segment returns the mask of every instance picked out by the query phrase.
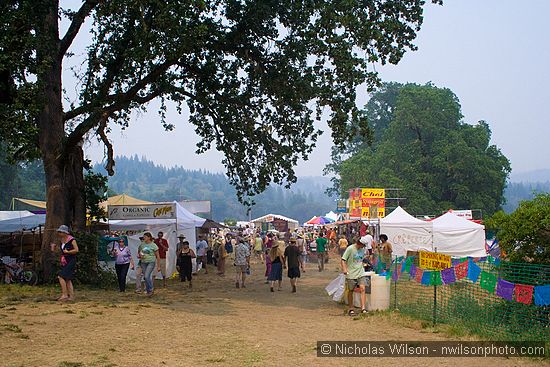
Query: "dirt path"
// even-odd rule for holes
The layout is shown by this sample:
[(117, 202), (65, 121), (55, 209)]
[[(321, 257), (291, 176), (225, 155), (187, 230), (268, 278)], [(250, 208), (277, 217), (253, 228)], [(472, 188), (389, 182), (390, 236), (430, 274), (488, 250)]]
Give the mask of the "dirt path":
[(59, 304), (50, 300), (56, 297), (55, 290), (40, 288), (25, 296), (6, 286), (0, 288), (0, 341), (3, 351), (0, 366), (21, 367), (132, 366), (281, 366), (286, 365), (309, 366), (438, 366), (442, 364), (453, 366), (540, 366), (542, 362), (525, 359), (481, 358), (366, 358), (317, 358), (316, 340), (447, 340), (444, 336), (422, 328), (415, 322), (407, 326), (400, 317), (387, 313), (355, 318), (344, 316), (342, 307), (331, 301), (324, 292), (324, 286), (338, 274), (332, 262), (324, 273), (318, 273), (313, 265), (309, 265), (296, 294), (291, 294), (288, 279), (285, 279), (284, 291), (271, 293), (264, 283), (262, 264), (255, 264), (247, 289), (235, 289), (233, 267), (228, 267), (227, 277), (220, 278), (212, 273), (196, 277), (192, 291), (174, 280), (166, 290), (160, 289), (152, 300), (130, 293), (122, 295), (115, 291), (77, 290), (78, 302), (71, 304)]

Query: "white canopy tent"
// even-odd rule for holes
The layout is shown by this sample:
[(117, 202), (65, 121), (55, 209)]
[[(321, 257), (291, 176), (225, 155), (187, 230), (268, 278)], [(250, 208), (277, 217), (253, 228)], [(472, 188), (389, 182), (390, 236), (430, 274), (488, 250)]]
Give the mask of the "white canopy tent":
[[(169, 250), (167, 254), (167, 266), (166, 273), (169, 278), (176, 270), (176, 248), (178, 235), (183, 234), (193, 250), (196, 251), (196, 235), (195, 228), (203, 226), (206, 220), (191, 213), (175, 201), (169, 205), (175, 205), (175, 219), (162, 218), (150, 219), (140, 219), (110, 220), (109, 225), (112, 230), (125, 231), (139, 231), (139, 234), (128, 237), (130, 247), (134, 260), (137, 265), (137, 249), (140, 243), (139, 237), (145, 232), (149, 231), (156, 237), (157, 232), (164, 232), (164, 237), (169, 243)], [(135, 279), (135, 272), (130, 271), (129, 275), (131, 279)]]
[(432, 220), (433, 228), (433, 243), (438, 252), (457, 257), (464, 257), (468, 256), (475, 257), (481, 257), (486, 256), (485, 243), (485, 230), (484, 226), (458, 216), (450, 211), (445, 214)]
[(340, 217), (340, 215), (339, 214), (332, 211), (331, 211), (327, 213), (326, 212), (325, 217), (326, 217), (333, 220), (333, 221), (337, 221)]
[(388, 241), (393, 245), (393, 255), (400, 256), (406, 255), (407, 251), (412, 251), (425, 250), (432, 251), (432, 239), (433, 235), (432, 228), (432, 223), (421, 220), (414, 217), (408, 213), (399, 206), (385, 217), (380, 219), (380, 233), (388, 235)]

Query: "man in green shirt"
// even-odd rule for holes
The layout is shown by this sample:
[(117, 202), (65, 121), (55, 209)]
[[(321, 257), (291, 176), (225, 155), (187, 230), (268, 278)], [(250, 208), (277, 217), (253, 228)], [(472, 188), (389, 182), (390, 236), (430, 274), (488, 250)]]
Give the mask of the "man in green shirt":
[(326, 255), (326, 246), (328, 241), (325, 235), (319, 235), (319, 236), (316, 240), (316, 250), (318, 263), (319, 271), (320, 272), (324, 270), (325, 259)]
[(353, 300), (354, 288), (360, 288), (361, 306), (361, 313), (368, 313), (365, 306), (366, 302), (365, 286), (366, 288), (366, 278), (363, 266), (363, 259), (366, 254), (365, 249), (365, 245), (358, 239), (355, 244), (348, 246), (343, 255), (342, 254), (341, 264), (342, 270), (346, 277), (347, 286), (349, 290), (348, 295), (348, 315), (353, 316), (355, 315)]

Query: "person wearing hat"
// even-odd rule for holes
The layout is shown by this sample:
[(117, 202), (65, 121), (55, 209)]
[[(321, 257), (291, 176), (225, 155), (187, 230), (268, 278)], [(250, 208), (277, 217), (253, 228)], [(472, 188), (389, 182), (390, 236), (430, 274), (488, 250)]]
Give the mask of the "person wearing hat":
[(277, 240), (269, 251), (269, 257), (271, 260), (271, 269), (268, 278), (269, 283), (270, 281), (270, 291), (274, 293), (274, 287), (276, 280), (278, 283), (278, 291), (282, 290), (282, 277), (283, 267), (286, 268), (284, 254)]
[(61, 268), (58, 274), (58, 278), (61, 288), (62, 294), (58, 301), (64, 302), (65, 301), (73, 301), (75, 296), (74, 293), (74, 289), (72, 281), (75, 275), (76, 261), (76, 255), (79, 251), (77, 243), (73, 236), (70, 235), (69, 228), (65, 225), (61, 225), (56, 231), (61, 243), (59, 246), (54, 243), (51, 244), (51, 250), (55, 252), (58, 249), (61, 253), (60, 262)]
[(196, 257), (195, 253), (190, 247), (188, 241), (183, 241), (177, 253), (178, 262), (177, 269), (180, 275), (180, 281), (183, 282), (186, 280), (189, 281), (189, 288), (192, 288), (192, 269), (193, 271), (192, 259)]
[(348, 290), (348, 315), (353, 316), (356, 314), (354, 309), (353, 300), (354, 288), (360, 288), (361, 309), (361, 313), (368, 313), (365, 307), (366, 303), (366, 296), (365, 292), (366, 284), (366, 278), (363, 266), (363, 260), (366, 256), (365, 243), (359, 238), (354, 245), (348, 246), (341, 258), (341, 266), (343, 274), (346, 276), (346, 282)]

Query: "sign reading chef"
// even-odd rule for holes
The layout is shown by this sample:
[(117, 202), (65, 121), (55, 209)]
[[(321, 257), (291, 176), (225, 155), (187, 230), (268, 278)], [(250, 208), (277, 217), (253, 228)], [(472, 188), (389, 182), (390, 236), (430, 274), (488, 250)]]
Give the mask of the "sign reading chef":
[(160, 204), (138, 205), (114, 205), (108, 207), (108, 216), (109, 220), (145, 219), (176, 219), (176, 207), (175, 202), (171, 204)]

